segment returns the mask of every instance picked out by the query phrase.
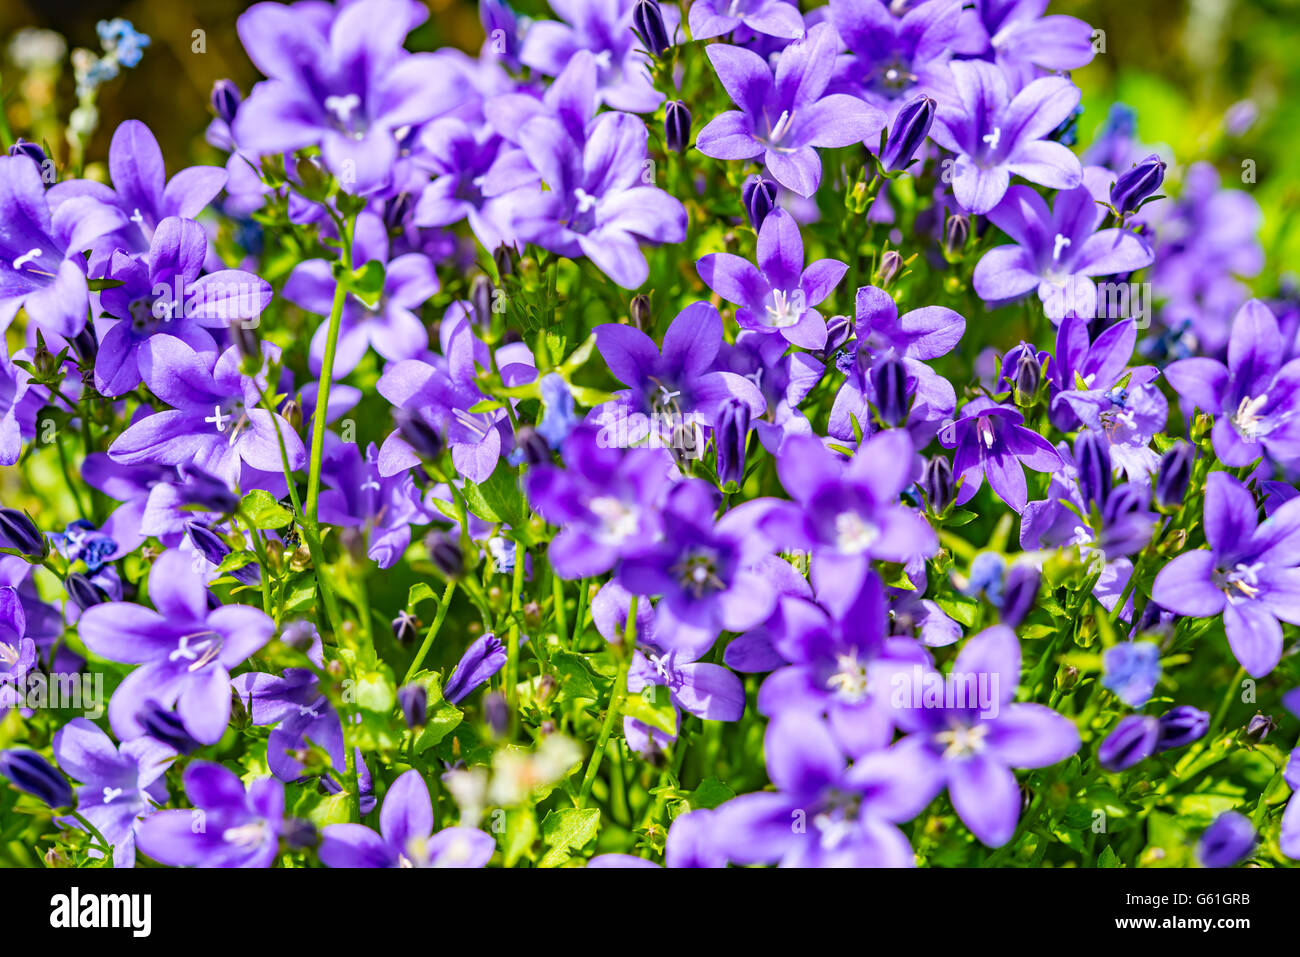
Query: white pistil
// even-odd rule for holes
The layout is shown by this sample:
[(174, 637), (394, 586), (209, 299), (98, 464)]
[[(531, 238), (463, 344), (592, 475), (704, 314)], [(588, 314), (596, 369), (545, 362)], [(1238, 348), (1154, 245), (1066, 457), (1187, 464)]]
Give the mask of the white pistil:
[(1241, 435), (1248, 440), (1254, 440), (1266, 431), (1261, 414), (1268, 400), (1268, 394), (1264, 393), (1256, 397), (1243, 397), (1233, 417), (1233, 421)]
[(31, 249), (24, 254), (16, 258), (12, 261), (12, 265), (15, 271), (21, 270), (23, 266), (38, 259), (42, 252), (41, 248), (36, 247)]
[(244, 848), (253, 848), (259, 846), (265, 839), (267, 831), (267, 824), (263, 819), (227, 829), (222, 834), (223, 841)]
[(837, 546), (841, 552), (851, 554), (860, 554), (867, 551), (880, 537), (880, 531), (877, 526), (864, 520), (861, 515), (853, 511), (844, 511), (835, 517), (835, 529)]
[(856, 649), (844, 654), (837, 655), (837, 670), (827, 681), (827, 687), (841, 698), (853, 702), (861, 702), (866, 696), (869, 685), (867, 671), (864, 665), (858, 661)]
[(590, 211), (596, 205), (596, 198), (581, 188), (574, 188), (574, 196), (577, 201), (577, 208), (579, 213), (585, 213)]
[(773, 144), (779, 143), (784, 136), (789, 132), (793, 117), (791, 111), (787, 110), (781, 113), (776, 123), (771, 129), (768, 139)]
[(343, 96), (332, 95), (327, 97), (324, 103), (326, 110), (332, 114), (343, 126), (349, 125), (353, 112), (359, 108), (361, 104), (360, 97), (355, 93), (349, 93)]
[(799, 298), (798, 294), (793, 295), (783, 290), (772, 290), (772, 303), (766, 306), (766, 311), (771, 317), (771, 325), (778, 327), (788, 327), (797, 323), (799, 316), (797, 303)]
[(985, 724), (970, 725), (958, 725), (947, 731), (940, 732), (935, 736), (937, 741), (945, 747), (942, 757), (946, 759), (955, 759), (977, 754), (983, 751), (988, 728)]
[(1053, 262), (1059, 261), (1062, 251), (1072, 245), (1071, 240), (1062, 234), (1057, 233), (1054, 239), (1053, 256)]
[(103, 804), (107, 805), (111, 803), (124, 792), (119, 788), (104, 787), (102, 791), (103, 797)]
[(612, 496), (600, 496), (589, 502), (589, 508), (600, 521), (603, 536), (607, 541), (622, 542), (635, 535), (638, 529), (638, 519), (636, 511), (621, 500)]
[(213, 416), (205, 417), (204, 421), (213, 424), (218, 432), (224, 432), (226, 423), (230, 420), (231, 416), (224, 416), (221, 406), (218, 403), (215, 407)]
[(989, 417), (981, 417), (977, 423), (977, 435), (986, 448), (990, 449), (995, 445), (996, 438), (991, 418)]
[(988, 145), (990, 150), (997, 150), (999, 146), (1001, 138), (1001, 131), (1000, 127), (994, 127), (991, 133), (987, 134), (982, 137), (982, 141)]

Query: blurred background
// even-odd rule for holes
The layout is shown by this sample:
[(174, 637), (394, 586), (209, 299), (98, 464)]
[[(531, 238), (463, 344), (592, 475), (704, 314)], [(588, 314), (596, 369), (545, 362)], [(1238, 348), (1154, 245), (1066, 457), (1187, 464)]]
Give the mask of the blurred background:
[[(1240, 183), (1258, 199), (1265, 212), (1264, 243), (1270, 267), (1255, 282), (1257, 291), (1268, 295), (1287, 263), (1300, 259), (1300, 235), (1289, 228), (1300, 197), (1300, 92), (1300, 0), (1054, 0), (1048, 12), (1076, 15), (1104, 33), (1105, 52), (1074, 77), (1085, 93), (1079, 140), (1085, 146), (1115, 99), (1129, 104), (1138, 112), (1140, 140), (1169, 146), (1178, 164), (1209, 157), (1220, 169), (1228, 186), (1242, 179), (1242, 162), (1251, 160), (1255, 182)], [(241, 48), (233, 24), (248, 3), (235, 0), (0, 0), (0, 79), (12, 128), (58, 138), (60, 122), (76, 104), (75, 84), (66, 52), (81, 46), (99, 51), (96, 22), (122, 16), (152, 40), (139, 65), (103, 85), (98, 95), (99, 123), (84, 147), (88, 160), (103, 160), (112, 131), (123, 118), (139, 118), (153, 127), (172, 170), (184, 162), (214, 161), (217, 155), (201, 138), (209, 117), (208, 98), (214, 80), (229, 76), (246, 92), (257, 77)], [(483, 40), (476, 4), (467, 0), (427, 0), (432, 16), (410, 39), (413, 49), (431, 49), (448, 44), (475, 51)], [(67, 38), (61, 69), (25, 71), (13, 39), (30, 27), (53, 29)], [(529, 15), (546, 15), (546, 0), (518, 0), (516, 8)], [(1226, 115), (1235, 128), (1233, 137), (1223, 137)], [(67, 145), (50, 142), (62, 154)]]

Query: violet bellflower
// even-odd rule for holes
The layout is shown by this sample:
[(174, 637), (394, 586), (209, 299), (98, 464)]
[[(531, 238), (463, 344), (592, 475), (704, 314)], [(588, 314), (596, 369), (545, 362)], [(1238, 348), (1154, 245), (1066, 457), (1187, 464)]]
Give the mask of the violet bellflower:
[[(69, 720), (54, 736), (53, 751), (61, 769), (79, 784), (75, 791), (78, 812), (95, 827), (112, 848), (113, 867), (133, 867), (135, 858), (136, 831), (140, 823), (167, 801), (168, 795), (162, 775), (177, 754), (173, 749), (149, 737), (139, 737), (116, 746), (104, 731), (85, 718)], [(84, 825), (72, 817), (58, 819), (63, 827), (84, 829)], [(101, 857), (101, 852), (91, 849), (90, 856)]]
[(5, 715), (9, 709), (19, 705), (26, 700), (26, 680), (28, 675), (37, 665), (37, 652), (35, 641), (27, 635), (27, 616), (16, 587), (8, 585), (0, 586), (0, 715)]
[(21, 307), (36, 327), (66, 337), (75, 336), (86, 324), (89, 307), (89, 288), (82, 254), (100, 237), (120, 227), (125, 220), (118, 210), (102, 206), (90, 197), (75, 196), (52, 209), (37, 166), (28, 156), (0, 156), (0, 206), (6, 210), (6, 228), (0, 238), (0, 329), (6, 329)]
[(347, 193), (365, 195), (387, 186), (398, 158), (397, 132), (455, 107), (461, 99), (454, 72), (440, 54), (406, 52), (402, 45), (405, 35), (427, 16), (418, 5), (395, 0), (361, 0), (338, 8), (331, 22), (322, 22), (301, 6), (264, 2), (251, 7), (237, 19), (238, 35), (251, 60), (268, 79), (256, 84), (239, 108), (231, 130), (241, 149), (258, 155), (290, 152), (308, 146), (319, 146), (326, 166)]
[(1284, 641), (1280, 620), (1300, 625), (1300, 499), (1290, 500), (1260, 523), (1255, 499), (1247, 487), (1226, 472), (1214, 471), (1207, 477), (1203, 522), (1208, 548), (1184, 552), (1163, 568), (1155, 579), (1151, 598), (1165, 609), (1184, 616), (1206, 618), (1222, 615), (1229, 644), (1242, 667), (1256, 679), (1269, 674), (1280, 660)]
[[(917, 769), (907, 784), (923, 794), (926, 802), (945, 786), (958, 816), (984, 845), (997, 848), (1012, 838), (1021, 812), (1022, 796), (1012, 768), (1044, 768), (1075, 754), (1081, 741), (1073, 722), (1046, 706), (1033, 703), (1013, 703), (1021, 669), (1021, 650), (1015, 632), (1003, 624), (989, 628), (968, 640), (957, 657), (945, 682), (943, 706), (914, 706), (923, 689), (896, 687), (896, 720), (912, 733), (893, 747), (909, 756)], [(988, 701), (976, 689), (982, 685), (989, 691)]]
[(827, 344), (826, 322), (815, 308), (831, 293), (846, 273), (848, 265), (835, 259), (820, 259), (804, 267), (804, 250), (797, 223), (784, 209), (774, 209), (766, 216), (758, 233), (756, 265), (732, 253), (710, 253), (697, 261), (697, 270), (704, 283), (724, 299), (738, 306), (735, 319), (742, 328), (765, 333), (778, 333), (788, 342), (806, 349), (819, 350)]
[(692, 39), (703, 40), (726, 35), (743, 26), (757, 34), (788, 40), (803, 38), (805, 32), (804, 21), (797, 4), (787, 0), (697, 0), (690, 5), (688, 23)]
[(149, 699), (166, 706), (176, 705), (187, 731), (202, 744), (216, 743), (226, 730), (231, 710), (229, 670), (243, 662), (274, 635), (275, 624), (262, 610), (238, 603), (210, 609), (207, 589), (184, 553), (173, 548), (158, 558), (149, 574), (149, 596), (154, 609), (123, 601), (102, 603), (85, 610), (77, 625), (82, 640), (93, 653), (109, 660), (140, 665), (117, 686), (107, 710), (115, 734), (124, 741), (144, 733), (136, 716)]
[(764, 447), (775, 455), (788, 435), (811, 434), (812, 428), (806, 417), (797, 407), (821, 379), (825, 370), (823, 364), (806, 352), (788, 351), (785, 338), (745, 331), (737, 336), (734, 344), (723, 344), (719, 361), (722, 370), (740, 375), (752, 382), (760, 391), (766, 404), (764, 419), (754, 419), (750, 410), (750, 423)]
[(801, 196), (812, 196), (821, 181), (822, 168), (816, 147), (833, 148), (874, 141), (887, 122), (884, 113), (849, 94), (824, 94), (833, 70), (838, 37), (830, 23), (814, 25), (803, 39), (793, 42), (779, 54), (775, 72), (760, 55), (741, 47), (715, 43), (705, 49), (722, 85), (739, 109), (725, 112), (702, 128), (695, 143), (702, 154), (724, 160), (744, 160), (760, 156), (776, 181)]
[(391, 567), (402, 558), (410, 542), (412, 524), (428, 524), (436, 515), (426, 507), (410, 473), (405, 471), (386, 477), (380, 474), (378, 466), (379, 450), (372, 442), (363, 453), (355, 443), (329, 439), (322, 468), (322, 478), (326, 486), (319, 498), (320, 521), (343, 529), (360, 528), (364, 536), (368, 557), (382, 569)]
[(304, 468), (308, 459), (300, 436), (279, 413), (269, 413), (262, 407), (257, 380), (242, 373), (240, 350), (235, 345), (218, 354), (215, 346), (199, 350), (173, 335), (154, 334), (138, 354), (142, 379), (154, 395), (172, 408), (140, 418), (120, 434), (109, 447), (109, 457), (122, 464), (193, 465), (225, 480), (231, 487), (238, 483), (243, 465), (265, 472), (280, 474), (284, 469), (279, 441), (282, 436), (291, 469)]
[(195, 761), (184, 770), (183, 784), (192, 809), (159, 811), (140, 823), (136, 831), (136, 846), (147, 856), (161, 863), (177, 867), (271, 867), (279, 851), (279, 836), (286, 826), (283, 783), (272, 777), (258, 778), (246, 787), (234, 772), (218, 764)]
[(434, 815), (427, 785), (418, 770), (412, 769), (401, 774), (386, 793), (380, 813), (380, 832), (357, 823), (332, 824), (324, 827), (319, 855), (322, 863), (334, 868), (417, 867), (485, 867), (497, 846), (491, 836), (476, 828), (451, 826), (434, 833)]
[(478, 638), (467, 648), (454, 668), (443, 689), (444, 699), (456, 705), (502, 669), (507, 662), (507, 650), (505, 644), (493, 634), (487, 633)]
[(101, 394), (118, 397), (142, 382), (138, 358), (147, 341), (159, 331), (174, 336), (198, 351), (211, 351), (215, 346), (208, 335), (195, 331), (205, 326), (225, 329), (232, 321), (257, 320), (273, 295), (269, 283), (243, 270), (222, 270), (200, 277), (208, 249), (206, 230), (194, 220), (169, 217), (157, 224), (144, 260), (116, 250), (106, 265), (105, 278), (122, 283), (100, 292), (102, 310), (115, 320), (101, 335), (95, 363), (95, 387)]
[(1057, 322), (1072, 313), (1088, 320), (1098, 315), (1099, 297), (1093, 277), (1128, 273), (1152, 264), (1155, 255), (1140, 237), (1129, 231), (1113, 228), (1096, 231), (1105, 212), (1086, 183), (1058, 194), (1051, 210), (1040, 195), (1026, 186), (1012, 186), (998, 205), (989, 212), (989, 219), (1013, 240), (1015, 244), (998, 246), (985, 253), (973, 272), (973, 286), (985, 301), (996, 302), (1013, 299), (1036, 289), (1048, 316)]
[(955, 503), (964, 504), (974, 496), (986, 477), (994, 492), (1017, 513), (1022, 512), (1027, 504), (1027, 488), (1022, 466), (1041, 472), (1053, 472), (1061, 466), (1061, 457), (1048, 441), (1037, 433), (1023, 426), (1023, 416), (1018, 410), (981, 396), (970, 400), (963, 408), (959, 417), (939, 432), (940, 443), (946, 448), (955, 449), (953, 471), (963, 481)]
[(1211, 437), (1216, 454), (1225, 465), (1234, 467), (1247, 466), (1262, 455), (1286, 464), (1300, 460), (1300, 358), (1284, 363), (1285, 348), (1275, 315), (1264, 303), (1254, 298), (1241, 307), (1233, 321), (1226, 366), (1216, 359), (1200, 357), (1178, 360), (1165, 370), (1171, 385), (1189, 402), (1216, 417)]
[(950, 65), (959, 102), (940, 106), (930, 133), (934, 141), (957, 156), (951, 171), (952, 189), (959, 203), (970, 213), (987, 214), (1005, 197), (1013, 174), (1052, 189), (1072, 190), (1082, 183), (1083, 170), (1076, 156), (1063, 144), (1045, 139), (1077, 106), (1081, 95), (1077, 87), (1064, 77), (1045, 77), (1031, 83), (1012, 98), (1002, 72), (994, 65), (983, 61), (956, 61)]
[(1082, 68), (1094, 59), (1093, 31), (1090, 25), (1074, 17), (1062, 15), (1045, 15), (1049, 0), (979, 0), (974, 7), (973, 16), (963, 24), (974, 33), (977, 39), (970, 51), (992, 59), (1019, 88), (1030, 82), (1043, 71), (1058, 72)]

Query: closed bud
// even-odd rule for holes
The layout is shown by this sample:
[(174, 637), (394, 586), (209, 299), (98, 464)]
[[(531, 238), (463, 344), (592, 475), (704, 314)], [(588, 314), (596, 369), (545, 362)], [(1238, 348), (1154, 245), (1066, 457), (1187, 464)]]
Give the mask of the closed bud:
[(285, 818), (280, 835), (289, 850), (307, 850), (316, 847), (320, 842), (320, 833), (314, 824), (307, 820), (300, 818)]
[(26, 512), (8, 507), (0, 509), (0, 548), (12, 549), (31, 559), (42, 561), (48, 556), (49, 543)]
[(390, 623), (395, 640), (400, 644), (410, 644), (418, 635), (419, 623), (417, 618), (408, 611), (403, 610)]
[(310, 199), (323, 200), (327, 195), (330, 187), (328, 174), (324, 171), (317, 161), (310, 157), (301, 157), (296, 164), (296, 177), (303, 195)]
[(286, 646), (301, 651), (307, 651), (315, 644), (318, 634), (314, 625), (310, 621), (297, 619), (283, 625), (279, 640)]
[(469, 299), (471, 306), (471, 315), (474, 322), (481, 327), (487, 327), (491, 321), (495, 291), (495, 287), (487, 275), (480, 273), (475, 276), (471, 283)]
[(931, 511), (935, 514), (943, 514), (952, 503), (955, 495), (953, 473), (948, 459), (942, 455), (936, 455), (927, 462), (923, 473), (922, 482), (923, 490)]
[(435, 459), (442, 453), (445, 444), (441, 435), (421, 414), (401, 408), (394, 410), (393, 416), (400, 435), (422, 459), (428, 460)]
[(750, 426), (751, 414), (748, 404), (733, 397), (724, 404), (715, 427), (716, 473), (719, 482), (724, 488), (733, 482), (738, 486), (743, 482), (746, 464), (746, 449)]
[(827, 322), (827, 343), (820, 353), (827, 355), (835, 351), (845, 344), (853, 333), (854, 329), (854, 322), (850, 317), (843, 315), (837, 315), (830, 318)]
[(509, 726), (509, 706), (505, 697), (501, 692), (493, 690), (485, 694), (483, 700), (483, 708), (485, 720), (494, 734), (499, 737), (505, 734)]
[(944, 229), (944, 243), (946, 251), (950, 254), (955, 254), (965, 246), (968, 240), (970, 231), (970, 222), (967, 216), (959, 214), (952, 214), (947, 219)]
[(242, 365), (245, 371), (251, 374), (256, 374), (260, 369), (263, 363), (262, 349), (256, 332), (253, 326), (247, 322), (236, 320), (229, 325), (232, 342), (236, 347), (243, 361)]
[(110, 600), (110, 596), (87, 576), (81, 573), (73, 573), (68, 575), (65, 581), (65, 588), (69, 596), (75, 604), (83, 610)]
[(180, 716), (175, 710), (161, 706), (156, 700), (150, 699), (140, 709), (134, 717), (147, 736), (174, 749), (181, 754), (190, 754), (202, 745), (189, 734)]
[(53, 809), (73, 806), (73, 792), (69, 783), (40, 753), (27, 749), (0, 750), (0, 774), (20, 790), (37, 798)]
[(524, 462), (530, 466), (536, 466), (548, 463), (552, 460), (551, 448), (544, 437), (533, 426), (521, 426), (515, 433), (515, 447), (519, 452)]
[(882, 255), (875, 273), (876, 284), (881, 288), (886, 288), (897, 276), (902, 269), (903, 261), (899, 252), (895, 250), (887, 250)]
[(1149, 502), (1149, 492), (1145, 486), (1137, 483), (1125, 482), (1113, 488), (1107, 497), (1102, 510), (1103, 524), (1108, 527), (1113, 525), (1125, 516), (1145, 509)]
[(1159, 717), (1160, 732), (1155, 750), (1162, 751), (1190, 744), (1204, 736), (1208, 730), (1211, 716), (1206, 712), (1190, 706), (1177, 706)]
[(647, 52), (657, 58), (661, 57), (671, 46), (662, 12), (658, 3), (653, 0), (637, 0), (632, 13), (632, 28), (644, 46)]
[(25, 156), (32, 160), (38, 167), (43, 167), (47, 160), (47, 156), (43, 148), (37, 144), (20, 138), (10, 146), (8, 152), (11, 157)]
[(1136, 211), (1146, 199), (1154, 195), (1163, 183), (1166, 165), (1157, 155), (1151, 154), (1128, 170), (1119, 175), (1110, 192), (1111, 205), (1118, 212), (1122, 214)]
[(1041, 582), (1041, 574), (1038, 568), (1023, 562), (1019, 562), (1011, 565), (1006, 572), (1000, 616), (1002, 623), (1014, 629), (1018, 627), (1035, 605)]
[(391, 234), (401, 233), (405, 230), (413, 208), (413, 201), (410, 193), (403, 192), (384, 203), (383, 220), (386, 230)]
[(1257, 843), (1255, 828), (1250, 819), (1237, 811), (1227, 811), (1220, 814), (1202, 834), (1197, 847), (1197, 857), (1205, 868), (1231, 868), (1238, 864), (1253, 852)]
[(210, 105), (216, 117), (227, 124), (231, 124), (242, 101), (242, 95), (237, 85), (231, 79), (218, 79), (213, 86), (210, 98)]
[(1080, 674), (1076, 666), (1070, 665), (1065, 665), (1057, 672), (1057, 685), (1060, 690), (1067, 691), (1075, 687), (1079, 683)]
[(691, 132), (691, 115), (684, 102), (679, 100), (669, 101), (666, 107), (665, 118), (665, 141), (668, 151), (683, 153), (689, 144)]
[(1190, 482), (1196, 453), (1194, 447), (1185, 441), (1178, 440), (1164, 455), (1160, 461), (1155, 482), (1155, 500), (1161, 507), (1175, 507), (1182, 503)]
[(71, 345), (76, 354), (83, 369), (88, 369), (93, 367), (98, 351), (98, 342), (93, 323), (87, 323), (79, 333), (71, 339)]
[(1121, 720), (1098, 748), (1098, 759), (1103, 768), (1113, 772), (1125, 770), (1150, 756), (1154, 751), (1159, 738), (1160, 726), (1157, 718), (1145, 715), (1131, 715)]
[(1256, 742), (1263, 742), (1271, 732), (1278, 727), (1278, 722), (1272, 716), (1261, 713), (1257, 713), (1248, 723), (1245, 730), (1247, 737)]
[(756, 175), (747, 179), (742, 188), (742, 201), (751, 224), (755, 231), (759, 230), (766, 217), (776, 206), (778, 188), (775, 182), (760, 175)]
[(670, 442), (671, 451), (680, 470), (687, 473), (691, 466), (691, 462), (701, 457), (701, 451), (699, 445), (699, 436), (695, 423), (688, 423), (678, 422), (672, 430)]
[(911, 162), (928, 135), (937, 109), (937, 100), (923, 95), (908, 102), (900, 109), (888, 135), (880, 160), (885, 170), (891, 172), (906, 168)]
[(515, 270), (515, 255), (509, 246), (502, 244), (493, 251), (494, 264), (500, 280), (507, 276), (513, 274)]
[(427, 722), (428, 698), (427, 689), (422, 684), (411, 683), (398, 688), (397, 697), (407, 726), (411, 729), (421, 729)]
[(432, 533), (424, 541), (431, 560), (440, 573), (450, 579), (459, 579), (465, 574), (465, 558), (459, 543), (452, 537), (444, 533)]
[(1075, 440), (1074, 449), (1080, 491), (1085, 505), (1096, 504), (1099, 509), (1103, 507), (1112, 487), (1113, 478), (1111, 457), (1107, 440), (1090, 429), (1081, 432)]
[(650, 299), (647, 294), (641, 293), (633, 297), (629, 305), (629, 315), (632, 323), (638, 330), (646, 331), (652, 328), (653, 324)]
[(875, 366), (875, 387), (878, 412), (882, 421), (888, 426), (897, 427), (906, 422), (910, 408), (910, 402), (906, 370), (901, 360), (891, 353)]
[(1021, 348), (1013, 374), (1013, 385), (1018, 397), (1024, 400), (1035, 395), (1041, 382), (1041, 366), (1037, 357), (1033, 350), (1029, 348)]

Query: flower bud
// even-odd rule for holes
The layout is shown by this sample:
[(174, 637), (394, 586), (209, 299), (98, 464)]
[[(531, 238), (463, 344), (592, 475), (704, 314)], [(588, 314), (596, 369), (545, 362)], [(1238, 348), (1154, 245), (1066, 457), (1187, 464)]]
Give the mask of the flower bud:
[(11, 157), (25, 156), (32, 160), (38, 167), (42, 167), (47, 160), (47, 156), (41, 145), (19, 138), (16, 142), (10, 146), (8, 152)]
[(383, 220), (386, 231), (391, 234), (399, 234), (405, 230), (413, 208), (413, 201), (410, 193), (403, 192), (384, 202)]
[(83, 369), (88, 369), (93, 367), (98, 351), (98, 340), (92, 323), (87, 323), (79, 333), (71, 339), (71, 345), (76, 354)]
[(756, 232), (760, 229), (765, 218), (776, 206), (778, 188), (775, 182), (760, 175), (756, 175), (747, 179), (742, 188), (742, 201), (751, 224)]
[(1206, 712), (1190, 706), (1178, 706), (1159, 716), (1160, 732), (1156, 747), (1158, 752), (1190, 744), (1204, 736), (1208, 730), (1211, 716)]
[(907, 168), (928, 134), (937, 108), (937, 101), (929, 96), (922, 95), (906, 103), (899, 111), (891, 129), (880, 157), (882, 165), (886, 171), (892, 172)]
[(1041, 366), (1037, 356), (1031, 348), (1021, 348), (1013, 373), (1012, 384), (1017, 395), (1022, 402), (1036, 394), (1041, 382)]
[(1096, 504), (1099, 509), (1103, 507), (1112, 487), (1113, 480), (1111, 459), (1107, 440), (1091, 430), (1081, 431), (1075, 441), (1074, 450), (1080, 491), (1085, 505)]
[(854, 332), (854, 321), (846, 315), (837, 315), (830, 318), (827, 322), (827, 343), (820, 352), (823, 355), (828, 355), (843, 346)]
[(162, 707), (156, 700), (150, 699), (140, 709), (135, 716), (137, 722), (144, 730), (145, 734), (155, 740), (172, 748), (181, 754), (190, 754), (202, 745), (190, 735), (178, 713), (174, 709)]
[(735, 398), (727, 400), (722, 409), (715, 430), (716, 469), (718, 481), (724, 488), (731, 483), (739, 485), (743, 482), (746, 463), (746, 449), (750, 426), (751, 413), (747, 404)]
[(1227, 868), (1235, 866), (1251, 854), (1257, 842), (1254, 826), (1248, 818), (1236, 811), (1228, 811), (1219, 815), (1203, 833), (1198, 844), (1197, 855), (1202, 865), (1208, 868)]
[(490, 325), (495, 294), (495, 287), (487, 275), (480, 273), (475, 276), (471, 283), (469, 298), (471, 306), (471, 316), (475, 324), (482, 328)]
[(421, 728), (427, 723), (428, 697), (427, 689), (422, 684), (410, 683), (398, 689), (397, 696), (407, 727), (413, 729)]
[(897, 276), (903, 265), (902, 257), (897, 250), (887, 250), (882, 255), (875, 273), (875, 284), (881, 288), (886, 288)]
[(498, 278), (501, 279), (514, 273), (515, 259), (515, 254), (509, 246), (504, 244), (497, 247), (493, 252), (494, 265), (497, 270)]
[(551, 462), (552, 458), (551, 448), (544, 437), (533, 426), (521, 426), (514, 435), (515, 447), (519, 452), (525, 463), (531, 466), (537, 466)]
[(1248, 721), (1245, 731), (1247, 736), (1254, 741), (1262, 743), (1272, 731), (1278, 727), (1278, 722), (1272, 716), (1258, 713)]
[(661, 8), (655, 0), (637, 0), (632, 13), (632, 28), (645, 47), (646, 51), (656, 58), (661, 57), (672, 45), (668, 35)]
[(1130, 715), (1120, 721), (1098, 748), (1098, 758), (1103, 768), (1113, 772), (1122, 771), (1142, 761), (1153, 753), (1159, 738), (1160, 724), (1155, 717), (1143, 715)]
[(436, 459), (442, 452), (445, 444), (440, 433), (419, 414), (402, 408), (394, 409), (393, 417), (400, 435), (420, 457), (426, 460)]
[(483, 701), (484, 718), (496, 737), (504, 735), (509, 725), (509, 712), (508, 703), (504, 695), (494, 690), (485, 695)]
[(49, 543), (26, 512), (12, 508), (0, 508), (0, 548), (12, 549), (31, 559), (43, 561), (49, 552)]
[(922, 487), (931, 511), (936, 514), (942, 514), (952, 504), (955, 493), (952, 469), (948, 459), (942, 455), (936, 455), (926, 463), (922, 479)]
[(281, 836), (287, 848), (294, 850), (306, 850), (316, 847), (320, 842), (320, 834), (316, 826), (309, 821), (301, 818), (291, 817), (284, 819)]
[(425, 546), (433, 563), (441, 574), (450, 579), (459, 579), (465, 574), (465, 558), (459, 543), (452, 537), (444, 533), (432, 533), (425, 540)]
[(201, 506), (207, 510), (217, 512), (224, 516), (232, 514), (240, 508), (240, 501), (223, 480), (195, 466), (186, 465), (184, 469), (184, 483), (182, 487), (182, 494), (187, 503)]
[(74, 806), (73, 793), (70, 784), (48, 761), (37, 752), (27, 749), (0, 750), (0, 774), (20, 790), (36, 797), (53, 809)]
[(77, 606), (84, 610), (98, 604), (107, 602), (111, 599), (107, 593), (84, 574), (75, 572), (68, 575), (65, 581), (65, 588), (69, 596)]
[(965, 246), (970, 234), (970, 221), (967, 216), (959, 214), (952, 214), (947, 219), (944, 229), (944, 241), (945, 249), (950, 255), (954, 255)]
[(679, 100), (669, 101), (666, 107), (665, 118), (665, 142), (668, 150), (673, 152), (684, 153), (689, 144), (691, 131), (691, 115), (685, 103)]
[(1179, 439), (1164, 455), (1160, 461), (1155, 482), (1155, 500), (1161, 507), (1174, 507), (1182, 503), (1190, 482), (1195, 456), (1195, 447)]
[[(232, 551), (231, 547), (223, 538), (210, 528), (197, 522), (186, 522), (186, 530), (192, 543), (205, 560), (218, 567)], [(251, 585), (260, 582), (260, 568), (256, 564), (250, 563), (233, 570), (229, 573), (240, 582)]]
[(212, 109), (217, 118), (228, 124), (232, 124), (237, 111), (242, 101), (242, 95), (237, 85), (229, 79), (218, 79), (214, 84), (211, 92), (210, 103)]
[(641, 293), (633, 297), (629, 304), (629, 315), (633, 326), (639, 330), (644, 331), (652, 328), (653, 322), (650, 299), (647, 294)]
[(1004, 595), (1000, 615), (1001, 622), (1014, 629), (1018, 627), (1035, 605), (1041, 582), (1041, 574), (1038, 568), (1024, 562), (1018, 562), (1011, 565), (1007, 570), (1004, 582)]
[(908, 390), (907, 374), (902, 361), (891, 353), (877, 364), (875, 370), (875, 387), (878, 412), (882, 421), (888, 426), (895, 427), (906, 422), (911, 405)]
[(1163, 182), (1166, 165), (1156, 154), (1151, 154), (1128, 170), (1119, 175), (1110, 192), (1111, 204), (1115, 210), (1122, 214), (1135, 211), (1142, 205), (1143, 201), (1155, 194)]
[(401, 645), (410, 644), (418, 635), (419, 623), (416, 617), (404, 609), (391, 622), (391, 627), (395, 640)]

